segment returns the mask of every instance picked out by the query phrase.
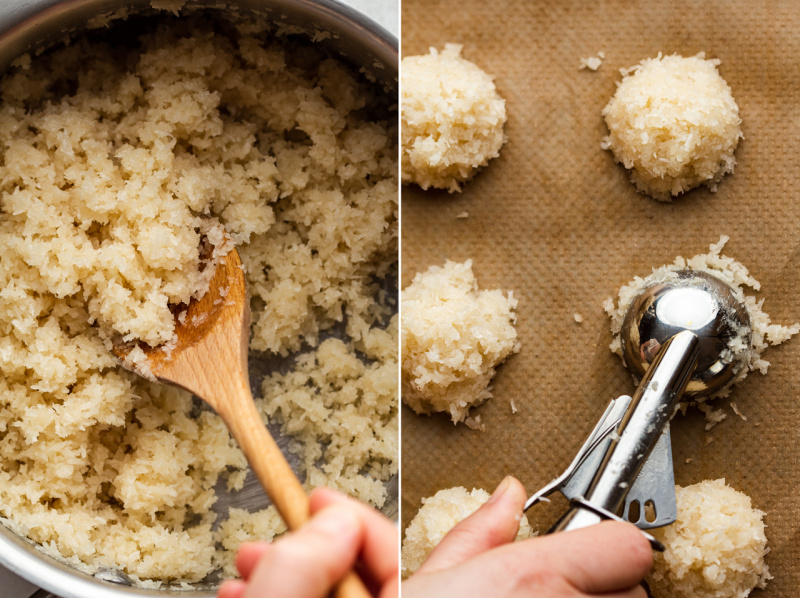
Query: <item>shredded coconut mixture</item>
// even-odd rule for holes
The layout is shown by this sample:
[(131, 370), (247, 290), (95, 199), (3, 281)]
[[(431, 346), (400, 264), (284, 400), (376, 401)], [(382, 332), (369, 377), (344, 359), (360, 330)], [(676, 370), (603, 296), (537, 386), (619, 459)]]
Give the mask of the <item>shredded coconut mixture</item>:
[(448, 412), (454, 423), (465, 421), (472, 427), (479, 429), (483, 426), (479, 418), (468, 418), (470, 408), (480, 405), (492, 396), (490, 382), (498, 365), (519, 348), (514, 326), (517, 301), (510, 290), (507, 294), (500, 290), (480, 290), (472, 270), (472, 260), (462, 263), (447, 261), (443, 267), (433, 266), (423, 273), (418, 273), (410, 284), (401, 294), (402, 329), (401, 336), (403, 401), (417, 413)]
[(614, 95), (602, 112), (610, 133), (602, 142), (603, 149), (610, 149), (616, 160), (631, 170), (631, 179), (639, 191), (661, 201), (671, 201), (672, 197), (703, 184), (713, 191), (725, 174), (733, 172), (735, 164), (734, 152), (742, 135), (739, 111), (730, 88), (716, 70), (721, 61), (707, 59), (701, 54), (688, 58), (676, 55), (646, 59), (629, 69), (620, 70), (623, 76)]
[[(309, 487), (329, 486), (381, 507), (387, 498), (384, 482), (398, 471), (397, 355), (397, 319), (395, 315), (387, 329), (372, 328), (352, 346), (338, 339), (330, 338), (321, 343), (316, 351), (301, 356), (294, 370), (287, 374), (274, 374), (264, 379), (262, 388), (264, 400), (257, 400), (258, 407), (267, 417), (281, 422), (283, 431), (296, 439), (290, 445), (290, 449), (302, 457)], [(367, 363), (354, 353), (353, 348), (366, 358)]]
[(455, 192), (460, 191), (462, 183), (472, 178), (478, 168), (486, 166), (489, 160), (498, 156), (500, 148), (506, 140), (503, 130), (506, 119), (505, 100), (499, 96), (492, 78), (476, 65), (460, 56), (462, 45), (447, 43), (441, 53), (432, 47), (428, 55), (404, 57), (401, 63), (401, 90), (402, 182), (418, 184), (423, 189), (433, 187)]
[[(762, 310), (763, 301), (745, 294), (745, 287), (760, 290), (760, 283), (751, 276), (746, 267), (734, 259), (720, 253), (730, 237), (722, 236), (719, 242), (711, 245), (708, 253), (695, 256), (687, 260), (678, 256), (672, 264), (653, 269), (652, 273), (645, 278), (637, 277), (620, 288), (616, 304), (613, 298), (608, 298), (603, 305), (611, 320), (611, 332), (614, 338), (610, 346), (612, 351), (622, 356), (620, 333), (626, 312), (633, 299), (643, 289), (654, 284), (664, 282), (675, 276), (677, 271), (688, 268), (713, 275), (725, 282), (731, 287), (735, 296), (745, 307), (749, 316), (752, 329), (752, 337), (749, 346), (741, 341), (747, 335), (740, 335), (730, 341), (729, 348), (735, 358), (741, 358), (746, 365), (735, 380), (734, 384), (741, 382), (750, 371), (756, 370), (765, 375), (770, 364), (760, 356), (768, 346), (781, 344), (800, 331), (800, 324), (785, 326), (771, 323), (770, 317)], [(730, 385), (714, 396), (718, 397), (727, 396), (730, 392)], [(721, 414), (712, 418), (720, 422), (726, 415)]]
[[(348, 341), (325, 341), (312, 355), (298, 358), (298, 370), (274, 378), (264, 403), (297, 439), (293, 449), (305, 455), (311, 484), (331, 483), (379, 506), (386, 496), (380, 481), (396, 471), (396, 394), (386, 380), (397, 359), (390, 349), (394, 329), (380, 330), (394, 309), (376, 281), (395, 274), (397, 189), (396, 125), (381, 96), (346, 67), (313, 48), (265, 33), (263, 25), (229, 26), (197, 18), (161, 21), (129, 46), (83, 39), (31, 60), (17, 60), (0, 85), (0, 512), (10, 527), (41, 545), (44, 551), (90, 573), (102, 567), (118, 568), (144, 586), (167, 580), (197, 582), (222, 565), (232, 572), (232, 553), (243, 538), (281, 532), (274, 509), (252, 514), (234, 512), (215, 532), (214, 485), (227, 475), (230, 487), (241, 487), (246, 463), (218, 416), (198, 410), (187, 392), (150, 383), (118, 368), (107, 347), (114, 335), (160, 345), (174, 337), (172, 307), (206, 291), (199, 256), (201, 237), (221, 248), (226, 230), (238, 245), (245, 266), (253, 307), (252, 348), (283, 355), (319, 344), (320, 334), (345, 319)], [(295, 422), (295, 403), (311, 401), (308, 379), (319, 386), (328, 418)]]
[[(433, 497), (423, 498), (421, 507), (406, 529), (401, 551), (401, 574), (404, 579), (416, 572), (433, 550), (453, 527), (473, 513), (490, 498), (490, 494), (482, 489), (467, 490), (462, 486), (438, 491)], [(532, 530), (525, 515), (520, 513), (519, 526), (516, 540), (522, 540), (536, 535)]]
[(666, 547), (665, 553), (654, 552), (654, 566), (647, 581), (655, 598), (746, 598), (755, 587), (764, 588), (771, 577), (764, 559), (768, 551), (763, 520), (765, 513), (753, 507), (750, 497), (726, 485), (724, 479), (708, 480), (684, 488), (676, 486), (678, 518), (672, 525), (651, 531)]

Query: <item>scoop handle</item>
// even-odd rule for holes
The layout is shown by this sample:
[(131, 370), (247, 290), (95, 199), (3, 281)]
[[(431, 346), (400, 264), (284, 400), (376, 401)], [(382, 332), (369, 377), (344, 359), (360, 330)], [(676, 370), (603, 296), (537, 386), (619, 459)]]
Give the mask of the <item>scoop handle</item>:
[[(698, 336), (688, 330), (676, 334), (664, 344), (646, 372), (617, 428), (617, 437), (612, 441), (585, 494), (585, 501), (607, 512), (617, 513), (625, 500), (630, 488), (673, 415), (697, 364), (698, 346)], [(595, 511), (576, 504), (568, 510), (549, 532), (566, 531), (590, 526), (599, 523), (605, 518)]]

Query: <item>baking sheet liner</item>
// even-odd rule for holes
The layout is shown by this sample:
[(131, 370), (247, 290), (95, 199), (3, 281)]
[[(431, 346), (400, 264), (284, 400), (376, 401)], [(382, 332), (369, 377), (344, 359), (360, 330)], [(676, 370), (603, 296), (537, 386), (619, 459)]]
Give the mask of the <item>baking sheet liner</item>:
[[(498, 92), (507, 100), (507, 142), (500, 154), (457, 195), (405, 186), (402, 191), (402, 287), (430, 265), (471, 258), (480, 287), (512, 290), (519, 299), (517, 331), (523, 348), (500, 367), (493, 383), (495, 397), (475, 411), (487, 426), (484, 433), (453, 425), (447, 416), (421, 417), (402, 407), (402, 524), (405, 529), (424, 497), (454, 485), (492, 490), (507, 473), (517, 476), (531, 494), (563, 471), (611, 399), (635, 389), (619, 358), (607, 349), (612, 337), (601, 303), (635, 275), (646, 275), (654, 267), (703, 252), (723, 234), (732, 237), (723, 252), (741, 261), (763, 285), (757, 294), (774, 323), (799, 323), (800, 205), (797, 184), (800, 124), (800, 2), (632, 2), (628, 0), (540, 2), (527, 0), (488, 3), (476, 0), (402, 0), (402, 54), (407, 57), (450, 42), (465, 44), (462, 55), (496, 77)], [(739, 105), (744, 136), (736, 152), (737, 168), (721, 182), (717, 193), (697, 189), (666, 205), (637, 194), (626, 171), (599, 145), (607, 131), (600, 113), (621, 78), (618, 70), (660, 53), (690, 56), (702, 51), (721, 60), (720, 70)], [(752, 497), (755, 506), (767, 513), (768, 565), (774, 578), (758, 596), (792, 596), (800, 583), (800, 406), (800, 337), (763, 354), (772, 363), (767, 377), (753, 372), (728, 398), (715, 402), (729, 417), (707, 433), (703, 416), (695, 409), (672, 421), (676, 483), (684, 485), (718, 477)], [(535, 507), (527, 514), (534, 528), (544, 533), (565, 508), (565, 500)], [(607, 56), (598, 71), (578, 70), (580, 60), (603, 50)], [(734, 401), (748, 421), (734, 415), (729, 402)], [(511, 398), (520, 410), (512, 415)]]

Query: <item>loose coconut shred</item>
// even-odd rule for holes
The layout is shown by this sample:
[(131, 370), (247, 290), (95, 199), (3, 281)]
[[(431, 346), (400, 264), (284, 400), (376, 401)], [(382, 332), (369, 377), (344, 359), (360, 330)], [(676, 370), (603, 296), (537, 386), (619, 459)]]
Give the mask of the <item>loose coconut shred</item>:
[[(397, 192), (396, 124), (366, 116), (383, 105), (370, 84), (316, 49), (284, 40), (255, 23), (220, 35), (220, 22), (183, 18), (144, 34), (135, 47), (117, 47), (81, 38), (63, 48), (19, 64), (0, 82), (0, 374), (0, 510), (7, 525), (39, 544), (44, 551), (90, 573), (101, 567), (119, 568), (140, 585), (157, 585), (163, 580), (198, 582), (220, 566), (233, 574), (233, 553), (244, 538), (268, 539), (284, 530), (273, 508), (257, 514), (233, 510), (217, 531), (214, 487), (221, 475), (234, 488), (242, 487), (246, 462), (219, 418), (208, 410), (197, 411), (188, 392), (147, 382), (118, 368), (107, 347), (113, 335), (161, 345), (175, 336), (171, 307), (206, 292), (199, 251), (201, 236), (218, 246), (224, 243), (223, 226), (237, 244), (246, 268), (253, 309), (251, 348), (282, 355), (320, 345), (299, 359), (293, 372), (271, 376), (261, 408), (298, 439), (290, 446), (305, 462), (310, 485), (329, 484), (381, 507), (387, 495), (382, 481), (397, 471), (396, 322), (382, 329), (393, 309), (374, 281), (395, 274)], [(346, 319), (347, 340), (320, 341), (320, 334)]]
[[(745, 295), (745, 286), (759, 291), (760, 283), (751, 276), (746, 267), (734, 259), (720, 254), (729, 237), (723, 235), (719, 242), (711, 245), (709, 253), (695, 256), (687, 260), (679, 256), (673, 263), (656, 269), (646, 278), (636, 277), (629, 283), (620, 288), (616, 304), (613, 298), (608, 298), (603, 305), (611, 320), (611, 331), (614, 338), (610, 346), (611, 351), (622, 356), (620, 332), (626, 312), (633, 299), (643, 289), (654, 284), (668, 281), (677, 276), (676, 272), (688, 268), (713, 275), (727, 283), (731, 288), (735, 296), (746, 308), (752, 328), (752, 339), (749, 345), (744, 342), (746, 331), (742, 331), (728, 343), (733, 358), (741, 358), (745, 365), (732, 384), (739, 384), (753, 369), (765, 375), (770, 364), (760, 356), (771, 345), (779, 345), (800, 331), (800, 323), (787, 326), (771, 324), (770, 318), (762, 309), (763, 300), (758, 300), (754, 297)], [(702, 406), (710, 424), (717, 423), (726, 415), (711, 411), (709, 406)], [(730, 393), (731, 385), (719, 392), (713, 397), (724, 397)]]

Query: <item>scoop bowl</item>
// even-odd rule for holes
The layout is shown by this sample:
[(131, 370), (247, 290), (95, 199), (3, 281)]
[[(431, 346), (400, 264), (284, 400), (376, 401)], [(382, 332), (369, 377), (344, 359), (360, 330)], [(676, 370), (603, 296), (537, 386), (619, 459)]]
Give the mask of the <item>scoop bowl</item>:
[(623, 359), (637, 380), (641, 379), (664, 343), (683, 330), (689, 330), (699, 337), (699, 353), (696, 368), (685, 390), (686, 396), (699, 397), (713, 395), (734, 382), (745, 368), (752, 339), (751, 323), (746, 307), (730, 286), (719, 278), (705, 272), (687, 269), (678, 271), (667, 280), (645, 287), (631, 302), (623, 322), (621, 334)]

